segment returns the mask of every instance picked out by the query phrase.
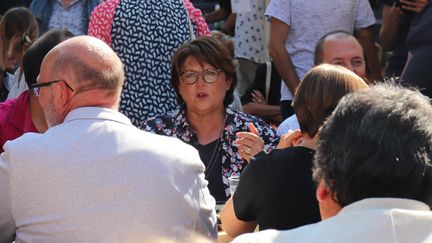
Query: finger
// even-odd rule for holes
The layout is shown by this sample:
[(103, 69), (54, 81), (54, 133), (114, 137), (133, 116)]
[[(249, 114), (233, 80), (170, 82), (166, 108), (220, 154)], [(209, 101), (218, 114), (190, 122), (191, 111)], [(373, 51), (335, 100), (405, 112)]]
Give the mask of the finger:
[(251, 132), (238, 132), (237, 134), (236, 132), (237, 139), (233, 142), (238, 146), (245, 146), (250, 147), (253, 152), (252, 154), (254, 155), (258, 153), (264, 149), (264, 141), (262, 138), (255, 134)]
[(261, 99), (265, 98), (264, 97), (263, 95), (260, 91), (256, 90), (255, 90), (255, 95)]
[(260, 97), (254, 94), (250, 95), (252, 96), (252, 99), (257, 101), (260, 100)]
[(250, 139), (255, 140), (260, 137), (260, 136), (252, 132), (238, 132), (237, 131), (236, 136), (242, 139)]
[(255, 151), (259, 151), (263, 149), (264, 145), (264, 144), (263, 140), (259, 139), (252, 139), (242, 138), (244, 139), (239, 139), (235, 141), (235, 144), (238, 146), (246, 146), (252, 148), (254, 148)]
[(245, 152), (250, 155), (255, 155), (262, 151), (264, 148), (264, 142), (262, 141), (255, 141), (255, 142), (248, 139), (243, 139), (245, 140), (240, 140), (237, 142), (236, 143), (238, 149)]
[(415, 6), (416, 4), (416, 2), (407, 0), (400, 0), (401, 4), (402, 2), (402, 7), (405, 6)]
[(286, 134), (282, 135), (279, 143), (277, 146), (278, 149), (280, 149), (294, 146), (295, 142), (300, 138), (302, 137), (302, 134), (300, 130), (298, 129), (295, 130)]
[(418, 7), (403, 6), (401, 7), (404, 9), (410, 11), (416, 12), (420, 12), (421, 9), (417, 8)]
[(248, 125), (249, 131), (257, 135), (259, 135), (259, 133), (257, 129), (254, 125), (253, 123), (249, 123)]
[(247, 154), (243, 151), (239, 151), (239, 153), (242, 158), (243, 159), (247, 161), (248, 162), (249, 162), (252, 156)]

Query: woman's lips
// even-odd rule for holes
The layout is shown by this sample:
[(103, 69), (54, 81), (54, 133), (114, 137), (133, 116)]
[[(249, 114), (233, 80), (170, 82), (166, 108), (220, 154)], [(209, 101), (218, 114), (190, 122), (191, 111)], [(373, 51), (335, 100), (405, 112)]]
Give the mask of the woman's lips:
[(207, 93), (203, 93), (201, 92), (197, 94), (196, 97), (200, 99), (205, 98), (209, 95), (205, 94)]

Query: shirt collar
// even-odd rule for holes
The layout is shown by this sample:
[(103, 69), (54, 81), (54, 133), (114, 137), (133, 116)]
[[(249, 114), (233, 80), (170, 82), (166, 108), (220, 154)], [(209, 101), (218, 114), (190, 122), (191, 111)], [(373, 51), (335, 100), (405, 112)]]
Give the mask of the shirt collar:
[(66, 117), (64, 122), (67, 122), (80, 119), (92, 119), (109, 120), (125, 124), (126, 125), (133, 126), (129, 118), (117, 111), (112, 109), (107, 108), (95, 107), (80, 107), (69, 112)]
[(339, 213), (342, 214), (349, 212), (358, 211), (362, 211), (366, 208), (383, 209), (396, 209), (394, 208), (401, 209), (421, 211), (429, 211), (431, 210), (428, 205), (422, 202), (416, 200), (397, 198), (367, 198), (369, 199), (364, 199), (353, 203), (344, 207)]

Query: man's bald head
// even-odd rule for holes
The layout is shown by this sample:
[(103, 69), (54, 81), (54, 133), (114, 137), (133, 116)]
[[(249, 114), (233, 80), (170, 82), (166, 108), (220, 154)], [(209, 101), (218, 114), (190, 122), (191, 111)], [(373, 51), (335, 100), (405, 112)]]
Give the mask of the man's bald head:
[(77, 93), (93, 88), (114, 90), (119, 94), (124, 81), (124, 76), (123, 65), (118, 57), (111, 48), (102, 41), (96, 38), (88, 36), (78, 36), (65, 41), (58, 45), (49, 52), (45, 58), (52, 58), (53, 64), (52, 68), (53, 75), (59, 76), (63, 74), (69, 75), (72, 80), (71, 87), (72, 85)]
[(82, 107), (100, 107), (105, 108), (118, 109), (121, 91), (124, 80), (124, 75), (123, 66), (120, 60), (111, 48), (101, 41), (93, 37), (85, 36), (79, 36), (67, 40), (54, 47), (45, 57), (42, 63), (38, 80), (38, 84), (49, 83), (48, 85), (41, 86), (39, 101), (44, 110), (45, 116), (50, 127), (54, 126), (63, 122), (67, 114), (74, 109)]
[(327, 34), (322, 37), (317, 44), (315, 49), (314, 60), (314, 64), (317, 65), (324, 63), (326, 63), (343, 66), (349, 69), (355, 73), (360, 77), (365, 78), (366, 74), (366, 67), (364, 59), (363, 49), (357, 39), (349, 33), (344, 31), (335, 31)]

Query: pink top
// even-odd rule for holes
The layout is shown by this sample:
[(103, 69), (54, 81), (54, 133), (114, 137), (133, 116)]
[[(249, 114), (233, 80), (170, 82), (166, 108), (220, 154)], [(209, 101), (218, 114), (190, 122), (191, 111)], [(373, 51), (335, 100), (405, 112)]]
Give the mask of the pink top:
[(15, 99), (10, 99), (4, 102), (0, 103), (0, 152), (4, 152), (3, 147), (6, 141), (15, 139), (27, 132), (38, 132), (32, 121), (29, 103), (29, 91), (25, 91)]
[[(88, 35), (96, 37), (102, 40), (110, 46), (111, 46), (111, 34), (112, 24), (114, 17), (116, 9), (121, 0), (107, 0), (100, 3), (93, 11), (90, 20), (88, 28)], [(207, 24), (202, 16), (201, 10), (195, 8), (189, 0), (183, 0), (184, 3), (189, 16), (192, 22), (196, 27), (198, 36), (210, 36), (211, 34)]]

